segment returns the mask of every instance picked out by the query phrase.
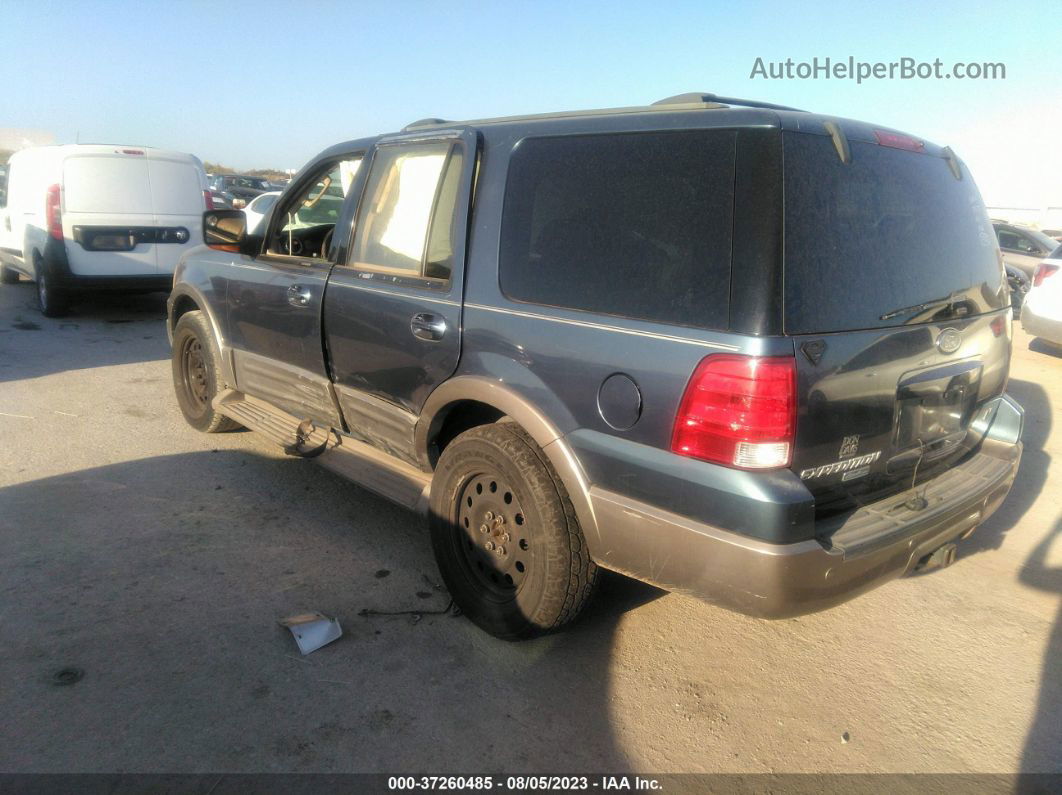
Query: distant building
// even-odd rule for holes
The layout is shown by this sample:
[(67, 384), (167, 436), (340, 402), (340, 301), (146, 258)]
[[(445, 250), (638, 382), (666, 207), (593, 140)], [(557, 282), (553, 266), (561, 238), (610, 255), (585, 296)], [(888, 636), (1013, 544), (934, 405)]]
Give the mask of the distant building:
[(49, 131), (30, 129), (8, 128), (0, 128), (0, 151), (14, 152), (31, 146), (48, 145), (56, 143), (55, 135)]
[(1042, 229), (1057, 229), (1062, 228), (1062, 206), (1052, 206), (1036, 208), (1030, 207), (990, 207), (987, 210), (990, 218), (1014, 224), (1024, 225)]

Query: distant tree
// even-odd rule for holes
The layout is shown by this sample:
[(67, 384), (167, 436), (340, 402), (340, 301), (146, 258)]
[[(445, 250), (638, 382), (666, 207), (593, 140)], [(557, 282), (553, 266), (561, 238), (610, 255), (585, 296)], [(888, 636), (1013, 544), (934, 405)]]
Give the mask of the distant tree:
[(207, 172), (215, 175), (236, 173), (261, 177), (269, 180), (286, 178), (287, 174), (282, 170), (268, 168), (262, 169), (238, 170), (223, 164), (204, 161), (204, 167)]

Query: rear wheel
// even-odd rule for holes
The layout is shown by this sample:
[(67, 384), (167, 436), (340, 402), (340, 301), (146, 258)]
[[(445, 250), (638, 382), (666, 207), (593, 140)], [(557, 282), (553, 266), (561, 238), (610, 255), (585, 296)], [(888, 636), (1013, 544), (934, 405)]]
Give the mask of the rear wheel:
[(474, 623), (499, 638), (517, 640), (557, 630), (574, 620), (589, 600), (597, 579), (597, 567), (591, 559), (569, 498), (539, 447), (514, 423), (504, 422), (476, 427), (461, 434), (446, 447), (436, 469), (431, 492), (431, 537), (440, 573), (455, 602)]
[(220, 356), (208, 323), (201, 311), (190, 311), (180, 317), (174, 331), (171, 364), (174, 386), (178, 404), (187, 422), (196, 429), (208, 433), (229, 431), (239, 427), (234, 421), (217, 412), (211, 404), (218, 392), (222, 379), (219, 363)]
[(19, 276), (18, 272), (3, 265), (0, 269), (0, 283), (7, 285), (19, 283)]
[(36, 292), (39, 309), (44, 316), (52, 318), (64, 316), (69, 310), (69, 297), (67, 292), (53, 286), (54, 278), (50, 270), (39, 257), (35, 261)]

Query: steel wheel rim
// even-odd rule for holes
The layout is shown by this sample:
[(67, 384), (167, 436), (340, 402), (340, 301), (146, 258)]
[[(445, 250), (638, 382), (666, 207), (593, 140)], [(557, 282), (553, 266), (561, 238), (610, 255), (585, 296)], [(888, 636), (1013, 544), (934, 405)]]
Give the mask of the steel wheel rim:
[(42, 307), (47, 307), (48, 303), (48, 295), (47, 291), (46, 278), (43, 272), (40, 272), (37, 277), (37, 287), (39, 303), (40, 303)]
[(182, 346), (181, 357), (182, 384), (187, 398), (191, 406), (199, 410), (201, 414), (206, 408), (209, 402), (209, 383), (207, 377), (207, 370), (201, 342), (197, 337), (192, 336), (186, 339)]
[(466, 575), (480, 590), (500, 601), (507, 601), (516, 597), (532, 575), (534, 547), (528, 524), (517, 493), (504, 477), (494, 473), (477, 473), (467, 478), (459, 490), (455, 514), (455, 546)]

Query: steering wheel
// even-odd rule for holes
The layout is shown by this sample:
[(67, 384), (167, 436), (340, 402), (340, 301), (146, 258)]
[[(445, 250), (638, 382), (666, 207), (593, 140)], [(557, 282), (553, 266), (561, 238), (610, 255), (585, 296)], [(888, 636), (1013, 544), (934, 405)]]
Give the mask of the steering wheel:
[(323, 239), (320, 254), (321, 259), (327, 259), (334, 232), (334, 225), (326, 234)]

